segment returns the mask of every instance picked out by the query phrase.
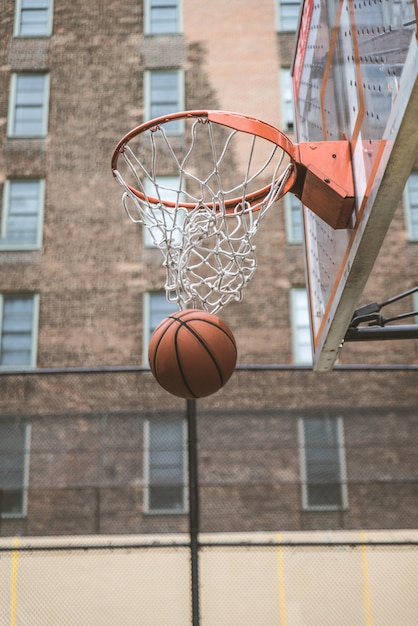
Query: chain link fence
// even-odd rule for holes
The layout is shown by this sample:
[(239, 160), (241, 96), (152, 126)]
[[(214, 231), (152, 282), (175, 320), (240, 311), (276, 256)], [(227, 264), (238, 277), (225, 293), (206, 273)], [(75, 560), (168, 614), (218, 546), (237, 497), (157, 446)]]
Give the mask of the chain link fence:
[(155, 626), (197, 624), (208, 626), (221, 624), (234, 625), (352, 625), (366, 624), (415, 626), (418, 616), (416, 593), (418, 581), (418, 538), (416, 533), (395, 533), (367, 533), (321, 534), (300, 537), (287, 534), (253, 537), (204, 537), (199, 547), (199, 597), (194, 599), (190, 576), (190, 553), (188, 545), (179, 541), (163, 542), (160, 536), (149, 542), (143, 537), (81, 541), (75, 545), (73, 538), (63, 537), (61, 541), (14, 540), (14, 547), (5, 547), (5, 540), (0, 541), (0, 584), (2, 596), (0, 624), (113, 626), (117, 624)]
[(1, 624), (25, 625), (70, 624), (100, 625), (117, 624), (289, 625), (392, 624), (415, 625), (418, 621), (417, 583), (418, 439), (416, 368), (385, 368), (337, 367), (331, 374), (316, 374), (308, 368), (239, 367), (228, 385), (215, 396), (197, 401), (186, 401), (162, 392), (146, 368), (91, 369), (4, 373), (0, 374), (0, 552)]

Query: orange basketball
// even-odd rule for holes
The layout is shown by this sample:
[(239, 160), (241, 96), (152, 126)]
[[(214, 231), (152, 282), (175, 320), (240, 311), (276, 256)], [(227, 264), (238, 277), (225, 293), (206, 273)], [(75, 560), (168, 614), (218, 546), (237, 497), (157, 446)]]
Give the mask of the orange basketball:
[(157, 381), (162, 387), (173, 395), (188, 399), (205, 397), (214, 393), (224, 386), (231, 376), (236, 366), (237, 354), (235, 339), (229, 327), (217, 316), (202, 310), (190, 309), (174, 313), (162, 321), (155, 330), (150, 341), (148, 353), (150, 368)]

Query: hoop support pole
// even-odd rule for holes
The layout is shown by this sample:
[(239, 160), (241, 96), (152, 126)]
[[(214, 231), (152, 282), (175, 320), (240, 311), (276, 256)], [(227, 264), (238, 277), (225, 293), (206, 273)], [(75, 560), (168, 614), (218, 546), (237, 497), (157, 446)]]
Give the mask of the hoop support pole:
[(348, 329), (343, 342), (354, 342), (380, 340), (405, 340), (418, 339), (418, 324), (386, 326), (353, 327)]

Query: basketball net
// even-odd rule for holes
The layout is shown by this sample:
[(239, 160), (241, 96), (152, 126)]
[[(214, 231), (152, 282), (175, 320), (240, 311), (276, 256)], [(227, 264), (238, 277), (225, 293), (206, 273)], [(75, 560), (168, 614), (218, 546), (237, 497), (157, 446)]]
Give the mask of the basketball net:
[[(199, 116), (184, 120), (172, 116), (148, 124), (146, 129), (127, 138), (114, 152), (123, 159), (112, 171), (124, 190), (122, 201), (127, 214), (134, 223), (144, 224), (153, 245), (161, 251), (166, 272), (165, 290), (168, 300), (178, 304), (179, 308), (199, 308), (214, 314), (230, 302), (241, 300), (243, 290), (253, 276), (257, 266), (254, 239), (260, 223), (267, 211), (287, 190), (286, 186), (294, 167), (285, 150), (270, 141), (248, 132), (226, 127)], [(180, 123), (184, 125), (180, 137), (173, 125)], [(240, 168), (236, 165), (238, 161), (245, 164)], [(141, 140), (134, 145), (133, 139)], [(235, 174), (240, 170), (240, 179)]]

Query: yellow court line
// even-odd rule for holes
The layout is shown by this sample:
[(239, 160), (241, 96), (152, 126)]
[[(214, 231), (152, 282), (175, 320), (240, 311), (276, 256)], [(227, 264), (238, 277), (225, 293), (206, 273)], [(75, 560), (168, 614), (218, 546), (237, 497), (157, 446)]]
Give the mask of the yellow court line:
[[(372, 618), (371, 605), (370, 590), (369, 569), (367, 549), (367, 545), (361, 545), (362, 570), (363, 582), (363, 594), (364, 602), (365, 618), (365, 622), (366, 626), (372, 626)], [(360, 538), (362, 543), (366, 543), (366, 534), (363, 530), (360, 533)]]
[(19, 539), (15, 536), (13, 543), (13, 545), (15, 548), (12, 553), (11, 585), (10, 617), (10, 626), (16, 626), (17, 623), (16, 618), (17, 594), (17, 582), (18, 570), (19, 550), (17, 549), (19, 545)]
[[(278, 579), (279, 604), (280, 622), (280, 626), (287, 626), (286, 607), (286, 599), (284, 577), (283, 549), (283, 547), (281, 544), (277, 548)], [(282, 537), (280, 531), (277, 535), (277, 539), (278, 545), (282, 543)]]

